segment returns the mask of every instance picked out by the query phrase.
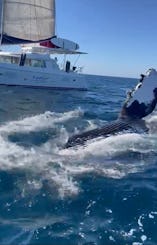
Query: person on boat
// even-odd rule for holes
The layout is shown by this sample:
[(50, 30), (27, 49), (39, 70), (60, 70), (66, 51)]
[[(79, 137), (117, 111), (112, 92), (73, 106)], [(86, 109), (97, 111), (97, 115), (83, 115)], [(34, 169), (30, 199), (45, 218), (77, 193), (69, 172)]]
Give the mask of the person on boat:
[(139, 102), (138, 100), (134, 100), (131, 104), (132, 105), (127, 106), (127, 102), (126, 104), (125, 102), (120, 113), (119, 118), (119, 119), (130, 120), (136, 120), (141, 119), (145, 117), (153, 112), (156, 106), (157, 102), (157, 89), (156, 87), (153, 91), (154, 98), (150, 102), (149, 104), (145, 104), (144, 102), (140, 103)]

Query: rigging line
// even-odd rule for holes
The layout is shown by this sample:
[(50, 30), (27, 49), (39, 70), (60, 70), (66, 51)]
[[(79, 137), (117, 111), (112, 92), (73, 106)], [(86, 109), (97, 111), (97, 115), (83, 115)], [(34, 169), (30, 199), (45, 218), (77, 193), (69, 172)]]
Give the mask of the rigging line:
[(78, 61), (80, 57), (80, 54), (79, 54), (74, 63), (74, 67)]

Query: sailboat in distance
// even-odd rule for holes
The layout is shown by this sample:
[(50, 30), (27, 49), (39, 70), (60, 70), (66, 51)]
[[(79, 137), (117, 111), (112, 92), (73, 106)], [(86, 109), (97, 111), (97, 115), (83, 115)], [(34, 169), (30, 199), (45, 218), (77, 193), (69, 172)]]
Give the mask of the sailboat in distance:
[(0, 22), (1, 20), (0, 27), (1, 29), (0, 34), (1, 40), (1, 44), (16, 44), (36, 42), (40, 42), (52, 38), (55, 34), (55, 1), (51, 0), (38, 1), (30, 0), (0, 0), (0, 11), (1, 15)]
[[(55, 30), (55, 0), (46, 0), (42, 1), (28, 0), (4, 0), (0, 2), (0, 12), (1, 16), (0, 21), (0, 40), (1, 46), (18, 44), (23, 46), (19, 52), (12, 52), (0, 51), (0, 85), (7, 85), (39, 87), (48, 87), (56, 89), (72, 89), (87, 90), (85, 79), (85, 75), (79, 73), (79, 69), (68, 60), (65, 60), (65, 55), (78, 54), (84, 54), (78, 50), (79, 45), (69, 40), (56, 37)], [(64, 62), (61, 67), (57, 60), (56, 55), (63, 55)], [(51, 56), (55, 54), (55, 57)]]

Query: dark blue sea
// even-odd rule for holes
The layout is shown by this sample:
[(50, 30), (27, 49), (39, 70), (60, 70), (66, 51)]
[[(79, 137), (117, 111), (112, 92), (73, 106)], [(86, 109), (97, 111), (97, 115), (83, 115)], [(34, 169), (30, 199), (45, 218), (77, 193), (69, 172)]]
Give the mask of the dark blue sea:
[(77, 133), (103, 126), (108, 122), (116, 119), (126, 95), (126, 91), (131, 88), (137, 83), (137, 79), (96, 76), (87, 76), (88, 86), (88, 91), (67, 91), (0, 86), (0, 245), (33, 245), (37, 244), (64, 245), (157, 245), (157, 132), (154, 126), (157, 122), (157, 116), (156, 112), (146, 119), (147, 123), (150, 128), (150, 134), (125, 132), (106, 138), (101, 137), (94, 140), (88, 141), (86, 145), (65, 149), (64, 146), (70, 136)]

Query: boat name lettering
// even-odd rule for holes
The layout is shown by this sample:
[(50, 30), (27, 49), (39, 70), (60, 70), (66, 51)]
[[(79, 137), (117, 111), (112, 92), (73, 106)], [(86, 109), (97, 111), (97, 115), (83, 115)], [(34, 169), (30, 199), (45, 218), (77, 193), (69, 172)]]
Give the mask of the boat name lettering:
[(33, 80), (39, 81), (42, 80), (42, 81), (45, 80), (49, 79), (42, 76), (33, 76)]

